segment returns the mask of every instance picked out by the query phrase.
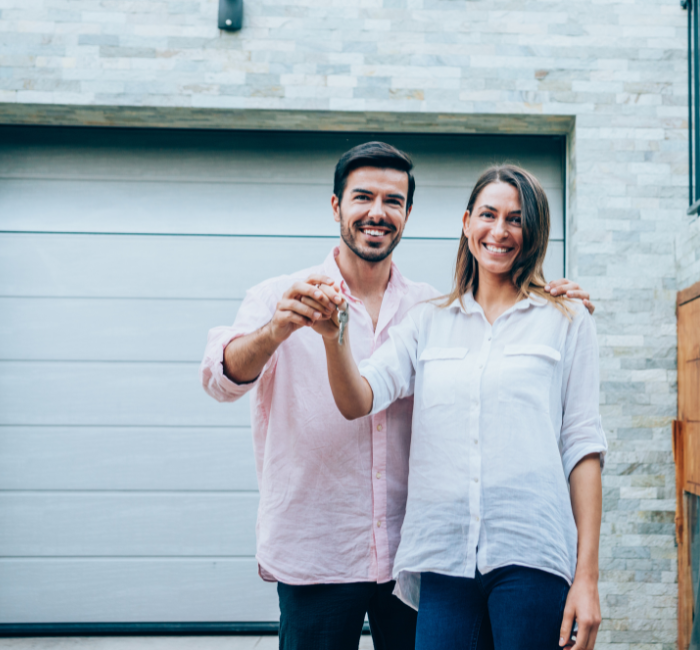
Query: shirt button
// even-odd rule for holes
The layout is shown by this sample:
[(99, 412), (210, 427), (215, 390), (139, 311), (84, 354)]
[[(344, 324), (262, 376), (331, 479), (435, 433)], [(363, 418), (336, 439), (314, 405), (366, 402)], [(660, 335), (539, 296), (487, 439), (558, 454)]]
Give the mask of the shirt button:
[(475, 516), (475, 521), (478, 522), (480, 521), (480, 517), (479, 516)]
[(476, 477), (473, 479), (475, 483), (478, 483), (479, 482), (479, 478), (477, 477)]
[(377, 429), (378, 431), (382, 431), (382, 426), (380, 423), (378, 426), (377, 424)]
[(381, 527), (381, 521), (377, 521), (377, 527)]
[(381, 473), (379, 472), (377, 472), (376, 477), (378, 479), (382, 478), (381, 477)]
[(478, 365), (478, 369), (483, 369), (484, 365), (485, 364), (481, 363)]
[(474, 444), (478, 444), (478, 439), (475, 439), (473, 440)]
[(492, 338), (491, 335), (488, 335), (487, 337), (487, 341), (491, 341)]

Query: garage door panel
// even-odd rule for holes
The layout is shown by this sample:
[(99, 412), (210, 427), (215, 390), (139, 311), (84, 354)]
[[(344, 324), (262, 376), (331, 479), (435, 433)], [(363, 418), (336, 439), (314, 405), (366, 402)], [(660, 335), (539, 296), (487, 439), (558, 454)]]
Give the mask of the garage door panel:
[[(184, 298), (241, 300), (248, 288), (268, 278), (290, 273), (322, 263), (338, 239), (211, 237), (41, 235), (0, 234), (0, 295), (8, 296)], [(410, 279), (429, 282), (439, 287), (450, 285), (457, 244), (457, 240), (405, 240), (396, 249), (397, 262)]]
[[(0, 298), (0, 359), (136, 361), (200, 361), (208, 328), (233, 322), (241, 300), (187, 300), (165, 299), (13, 298)], [(406, 241), (396, 250), (396, 260), (400, 268), (412, 268), (414, 279), (422, 278), (446, 293), (450, 288), (458, 241)], [(65, 287), (83, 284), (86, 275), (98, 286), (101, 280), (109, 281), (96, 258), (93, 268), (83, 268), (71, 278), (69, 268), (63, 272)], [(545, 275), (549, 280), (563, 276), (562, 242), (551, 242), (545, 266)], [(123, 286), (125, 292), (142, 290), (141, 286)], [(52, 255), (59, 262), (64, 258), (55, 250)], [(194, 263), (192, 273), (197, 271)]]
[(180, 492), (151, 494), (143, 492), (123, 492), (71, 493), (67, 492), (37, 493), (0, 492), (0, 555), (5, 557), (20, 556), (50, 556), (57, 557), (80, 556), (251, 556), (255, 554), (255, 524), (259, 497), (257, 493)]
[(198, 363), (13, 362), (0, 362), (0, 424), (8, 425), (165, 426), (250, 426), (249, 399), (247, 395), (233, 404), (219, 404), (204, 392), (198, 377)]
[(272, 172), (278, 180), (294, 183), (327, 183), (331, 188), (334, 168), (341, 154), (355, 145), (373, 140), (385, 141), (408, 152), (414, 158), (416, 179), (428, 183), (446, 183), (471, 189), (478, 176), (486, 167), (507, 162), (521, 165), (530, 171), (546, 186), (562, 185), (561, 161), (562, 137), (522, 136), (472, 136), (375, 133), (326, 133), (239, 131), (217, 131), (121, 130), (117, 133), (108, 129), (41, 129), (30, 133), (28, 129), (6, 127), (1, 130), (3, 146), (0, 150), (0, 177), (75, 178), (112, 180), (219, 181), (269, 179)]
[(254, 491), (258, 488), (253, 452), (252, 433), (249, 427), (196, 428), (174, 427), (0, 427), (0, 490), (233, 490)]
[[(338, 237), (338, 224), (333, 220), (330, 203), (332, 189), (329, 185), (293, 184), (262, 182), (249, 183), (231, 182), (224, 183), (79, 181), (36, 179), (9, 179), (2, 182), (3, 191), (0, 195), (0, 229), (7, 231), (120, 233), (163, 233), (331, 237)], [(462, 217), (471, 187), (464, 185), (419, 185), (416, 191), (413, 211), (404, 235), (414, 237), (459, 237)], [(563, 199), (561, 187), (546, 188), (551, 203), (552, 237), (563, 238)]]
[(253, 558), (93, 559), (9, 559), (0, 560), (0, 623), (104, 622), (265, 621), (279, 621), (279, 614), (275, 584), (263, 582), (257, 575), (257, 564)]
[(208, 330), (215, 326), (233, 323), (241, 300), (168, 300), (148, 299), (30, 298), (0, 298), (0, 359), (138, 361), (186, 361), (195, 362), (201, 360)]

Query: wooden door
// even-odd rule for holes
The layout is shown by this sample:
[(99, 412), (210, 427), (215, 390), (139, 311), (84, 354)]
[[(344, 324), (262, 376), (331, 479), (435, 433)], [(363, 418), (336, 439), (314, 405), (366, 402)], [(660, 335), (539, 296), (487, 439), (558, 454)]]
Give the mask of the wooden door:
[(676, 480), (677, 502), (676, 527), (678, 546), (678, 569), (679, 597), (678, 620), (679, 625), (678, 646), (680, 650), (687, 650), (692, 640), (694, 644), (700, 634), (700, 620), (694, 629), (695, 604), (698, 600), (698, 578), (700, 567), (700, 554), (698, 550), (700, 539), (700, 329), (700, 281), (694, 285), (678, 294), (678, 420), (674, 422), (673, 434), (674, 452), (676, 463)]

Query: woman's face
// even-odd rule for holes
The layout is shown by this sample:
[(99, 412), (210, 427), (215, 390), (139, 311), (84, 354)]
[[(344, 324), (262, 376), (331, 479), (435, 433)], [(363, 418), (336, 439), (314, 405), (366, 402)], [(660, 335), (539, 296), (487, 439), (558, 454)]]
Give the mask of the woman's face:
[(511, 185), (501, 182), (495, 182), (486, 186), (477, 197), (472, 212), (466, 211), (463, 218), (463, 231), (468, 240), (470, 251), (479, 264), (479, 272), (500, 275), (509, 274), (522, 249), (523, 241), (521, 218), (521, 206), (518, 191)]

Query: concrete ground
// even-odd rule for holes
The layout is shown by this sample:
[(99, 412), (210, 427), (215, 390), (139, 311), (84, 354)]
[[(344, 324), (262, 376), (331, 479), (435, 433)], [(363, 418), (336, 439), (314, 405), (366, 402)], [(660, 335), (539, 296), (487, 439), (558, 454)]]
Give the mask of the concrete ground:
[[(188, 637), (180, 636), (158, 637), (151, 636), (147, 637), (44, 637), (22, 638), (0, 638), (0, 650), (278, 650), (278, 640), (276, 636), (192, 636)], [(363, 635), (358, 650), (374, 650), (370, 635)]]

